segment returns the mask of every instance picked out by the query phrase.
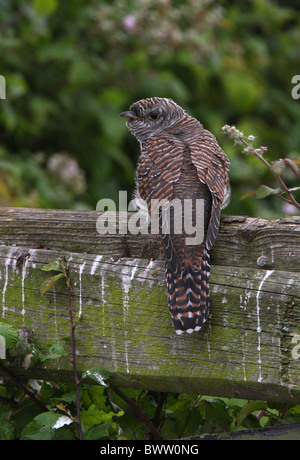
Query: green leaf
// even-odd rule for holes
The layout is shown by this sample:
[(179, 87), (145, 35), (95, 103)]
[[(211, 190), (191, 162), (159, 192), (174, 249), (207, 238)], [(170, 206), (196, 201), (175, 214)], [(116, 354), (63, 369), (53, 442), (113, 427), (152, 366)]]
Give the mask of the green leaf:
[(46, 271), (55, 271), (64, 272), (64, 269), (61, 263), (57, 261), (46, 264), (41, 269), (41, 270)]
[(0, 336), (4, 337), (5, 342), (5, 346), (7, 349), (15, 347), (18, 341), (18, 333), (16, 328), (7, 323), (3, 321), (0, 321)]
[(94, 380), (99, 384), (105, 386), (107, 386), (107, 383), (106, 385), (105, 380), (109, 378), (111, 374), (110, 372), (103, 368), (99, 367), (95, 367), (86, 371), (82, 374), (82, 378), (90, 378)]
[(246, 403), (241, 410), (237, 413), (235, 422), (236, 426), (241, 426), (245, 418), (253, 412), (259, 410), (263, 410), (267, 408), (267, 404), (265, 402), (261, 401), (251, 401), (247, 403)]
[(81, 415), (81, 420), (86, 430), (96, 425), (98, 425), (104, 423), (112, 423), (113, 419), (113, 417), (117, 416), (118, 417), (122, 416), (124, 414), (123, 410), (119, 411), (118, 413), (110, 412), (106, 412), (97, 408), (95, 404), (91, 404), (89, 408), (86, 410), (82, 410)]
[(40, 357), (40, 361), (43, 362), (48, 359), (56, 359), (64, 356), (68, 356), (68, 353), (64, 347), (59, 343), (57, 342), (49, 348), (49, 353), (46, 355), (41, 354)]
[(95, 385), (91, 384), (93, 385), (86, 385), (84, 389), (82, 391), (81, 397), (82, 405), (84, 408), (88, 408), (92, 403), (96, 405), (99, 410), (102, 410), (107, 411), (110, 406), (110, 404), (104, 387), (100, 385)]
[(54, 435), (54, 430), (53, 430), (49, 427), (43, 427), (39, 425), (32, 422), (32, 423), (29, 424), (23, 429), (20, 440), (49, 440), (53, 439)]
[(43, 295), (57, 282), (60, 278), (64, 277), (64, 274), (62, 273), (59, 274), (54, 276), (50, 278), (45, 279), (42, 283), (40, 287), (41, 296), (42, 295)]
[(15, 427), (13, 423), (9, 422), (8, 422), (6, 418), (0, 416), (0, 440), (14, 440), (15, 438)]
[(61, 396), (54, 397), (50, 398), (51, 402), (52, 403), (56, 405), (57, 404), (63, 402), (70, 404), (71, 403), (76, 403), (76, 399), (77, 395), (76, 396), (76, 391), (70, 391), (72, 392), (65, 393)]
[(34, 0), (33, 4), (34, 8), (38, 15), (45, 16), (52, 14), (57, 9), (58, 5), (58, 1), (56, 0)]
[(44, 412), (38, 415), (33, 420), (43, 426), (50, 426), (52, 427), (61, 416), (61, 414), (58, 414), (50, 411), (48, 412)]
[(256, 191), (255, 195), (257, 199), (260, 199), (265, 198), (272, 195), (276, 195), (282, 192), (281, 188), (273, 189), (265, 185), (260, 185), (256, 190)]
[(205, 431), (210, 431), (218, 426), (218, 430), (223, 431), (228, 431), (231, 424), (233, 420), (233, 418), (229, 413), (226, 406), (225, 402), (221, 399), (213, 398), (214, 399), (200, 401), (204, 409), (204, 418), (205, 422), (204, 427)]
[(104, 437), (104, 436), (108, 436), (108, 429), (109, 429), (111, 425), (108, 423), (104, 423), (95, 427), (91, 428), (83, 433), (83, 439), (86, 440), (98, 440)]
[(284, 161), (285, 162), (288, 164), (298, 179), (300, 176), (300, 170), (298, 166), (299, 163), (295, 160), (289, 158), (285, 158)]
[(296, 405), (290, 409), (289, 412), (292, 414), (300, 415), (300, 405)]
[(274, 161), (271, 164), (271, 171), (275, 174), (280, 175), (283, 171), (285, 168), (285, 164), (283, 160), (281, 158), (280, 160)]
[(94, 426), (104, 422), (104, 417), (106, 418), (105, 422), (109, 422), (112, 420), (112, 416), (109, 421), (108, 419), (107, 421), (107, 415), (104, 411), (100, 410), (93, 404), (91, 404), (89, 408), (86, 410), (82, 410), (81, 415), (81, 420), (86, 430)]
[(61, 414), (54, 413), (49, 411), (50, 412), (45, 412), (36, 416), (23, 430), (21, 434), (21, 440), (49, 440), (53, 439), (55, 432), (53, 428), (56, 422), (61, 416)]

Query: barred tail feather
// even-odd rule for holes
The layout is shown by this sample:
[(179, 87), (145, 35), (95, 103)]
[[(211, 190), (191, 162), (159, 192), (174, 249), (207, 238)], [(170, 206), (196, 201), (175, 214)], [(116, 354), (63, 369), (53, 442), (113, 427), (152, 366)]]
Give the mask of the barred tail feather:
[(175, 274), (167, 267), (166, 273), (167, 277), (168, 297), (169, 308), (172, 318), (176, 334), (181, 334), (185, 332), (191, 333), (195, 331), (199, 331), (207, 319), (209, 314), (210, 303), (209, 292), (210, 262), (210, 255), (208, 251), (204, 250), (201, 266), (199, 270), (194, 270), (189, 265), (183, 272), (181, 277)]

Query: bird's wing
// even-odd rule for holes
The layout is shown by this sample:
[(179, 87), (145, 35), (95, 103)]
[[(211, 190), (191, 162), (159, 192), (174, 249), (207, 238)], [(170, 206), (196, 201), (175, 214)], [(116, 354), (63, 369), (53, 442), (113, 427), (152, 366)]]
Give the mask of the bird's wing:
[(229, 188), (229, 181), (228, 177), (229, 161), (227, 157), (219, 145), (215, 137), (209, 131), (202, 129), (199, 137), (194, 141), (190, 143), (191, 153), (191, 159), (197, 170), (197, 174), (200, 181), (206, 184), (211, 193), (212, 199), (212, 204), (211, 215), (207, 230), (206, 241), (206, 248), (210, 250), (215, 241), (219, 229), (220, 221), (220, 214), (226, 190)]
[(155, 213), (160, 219), (160, 231), (161, 237), (160, 241), (161, 247), (165, 253), (166, 259), (172, 271), (179, 274), (181, 271), (181, 264), (174, 248), (170, 234), (163, 234), (162, 229), (162, 219), (158, 209), (158, 203), (151, 200), (158, 200), (160, 201), (164, 199), (170, 201), (174, 198), (174, 184), (180, 177), (183, 158), (184, 143), (174, 137), (166, 137), (161, 135), (152, 137), (142, 144), (142, 153), (139, 160), (139, 164), (137, 172), (138, 185), (141, 198), (146, 201), (151, 218)]

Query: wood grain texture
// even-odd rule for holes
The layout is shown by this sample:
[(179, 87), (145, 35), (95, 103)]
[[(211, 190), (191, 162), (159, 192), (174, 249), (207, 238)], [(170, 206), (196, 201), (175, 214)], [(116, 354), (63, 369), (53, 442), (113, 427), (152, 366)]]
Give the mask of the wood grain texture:
[[(44, 353), (57, 340), (63, 343), (70, 332), (66, 288), (62, 279), (41, 298), (40, 285), (49, 274), (40, 270), (43, 265), (64, 256), (69, 262), (72, 285), (72, 302), (75, 315), (81, 312), (81, 318), (76, 329), (76, 346), (79, 372), (98, 366), (111, 370), (114, 384), (125, 387), (278, 401), (300, 402), (300, 351), (295, 348), (300, 341), (300, 218), (289, 218), (273, 221), (236, 216), (223, 216), (218, 239), (212, 251), (211, 286), (211, 317), (198, 334), (175, 336), (167, 305), (164, 263), (160, 258), (153, 235), (98, 235), (95, 222), (103, 215), (95, 211), (69, 211), (22, 209), (0, 209), (0, 318), (19, 328), (24, 326), (31, 330), (35, 339)], [(56, 360), (49, 360), (28, 369), (18, 369), (18, 373), (37, 378), (60, 380), (72, 380), (72, 368), (67, 358)]]

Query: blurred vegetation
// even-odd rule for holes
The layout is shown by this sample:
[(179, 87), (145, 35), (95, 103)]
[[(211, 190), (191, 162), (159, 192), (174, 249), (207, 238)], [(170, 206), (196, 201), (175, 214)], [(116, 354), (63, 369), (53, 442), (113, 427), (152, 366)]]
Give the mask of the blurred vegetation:
[[(107, 197), (118, 201), (118, 190), (128, 190), (128, 200), (134, 188), (134, 172), (139, 153), (138, 143), (130, 134), (119, 114), (140, 98), (155, 96), (170, 97), (201, 121), (205, 127), (214, 133), (231, 162), (230, 176), (232, 188), (232, 200), (225, 213), (273, 218), (295, 213), (295, 208), (288, 207), (275, 197), (257, 201), (253, 196), (240, 200), (242, 196), (262, 183), (274, 188), (275, 178), (256, 157), (241, 153), (241, 149), (220, 133), (224, 124), (235, 125), (248, 136), (256, 135), (254, 146), (268, 146), (267, 157), (271, 162), (283, 157), (300, 158), (300, 101), (292, 98), (292, 77), (300, 73), (300, 23), (299, 0), (241, 0), (182, 0), (0, 0), (0, 74), (6, 79), (6, 99), (0, 99), (0, 206), (94, 209), (98, 200)], [(299, 406), (292, 407), (244, 401), (181, 395), (168, 395), (161, 412), (157, 411), (157, 394), (128, 390), (127, 394), (152, 418), (158, 413), (157, 423), (165, 438), (299, 421)], [(128, 439), (145, 437), (143, 424), (135, 419), (120, 399), (115, 406), (103, 387), (85, 386), (82, 390), (84, 421), (92, 437), (109, 439), (122, 433)], [(0, 395), (4, 401), (21, 404), (12, 414), (10, 406), (3, 404), (0, 416), (3, 439), (69, 439), (75, 436), (70, 427), (54, 428), (53, 412), (42, 415), (12, 388), (9, 383), (0, 385)], [(44, 384), (38, 391), (49, 404), (49, 410), (55, 410), (58, 401), (63, 401), (69, 411), (74, 411), (74, 386)], [(297, 186), (291, 170), (285, 179), (289, 186)], [(113, 421), (117, 406), (125, 413)]]
[[(129, 199), (134, 186), (134, 171), (139, 153), (139, 145), (128, 131), (119, 114), (138, 99), (152, 96), (171, 97), (215, 134), (231, 161), (232, 202), (225, 212), (272, 218), (296, 212), (273, 197), (257, 201), (252, 196), (240, 201), (241, 196), (263, 183), (274, 187), (274, 178), (256, 158), (242, 154), (221, 132), (222, 125), (234, 124), (247, 135), (254, 134), (258, 145), (268, 145), (267, 157), (272, 160), (288, 156), (300, 158), (300, 102), (292, 98), (292, 77), (299, 73), (300, 51), (300, 14), (295, 1), (256, 0), (252, 1), (144, 0), (63, 0), (0, 0), (1, 59), (0, 72), (6, 79), (6, 100), (0, 100), (0, 189), (1, 205), (16, 206), (93, 209), (100, 198), (107, 197), (118, 200), (118, 190), (127, 190)], [(290, 186), (297, 185), (292, 173), (286, 179)]]

